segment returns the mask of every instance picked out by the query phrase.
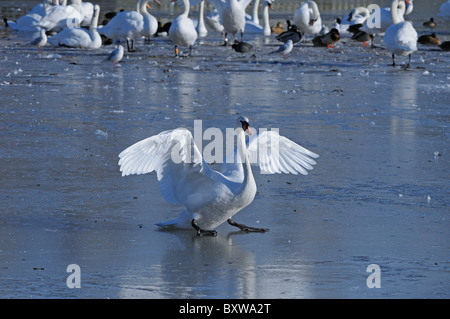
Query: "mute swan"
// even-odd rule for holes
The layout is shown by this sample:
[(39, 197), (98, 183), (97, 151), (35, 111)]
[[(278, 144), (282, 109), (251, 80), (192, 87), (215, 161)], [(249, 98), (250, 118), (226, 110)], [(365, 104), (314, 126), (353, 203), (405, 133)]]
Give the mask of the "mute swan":
[(133, 174), (143, 174), (155, 171), (163, 197), (170, 203), (182, 205), (186, 207), (175, 220), (156, 224), (162, 228), (196, 229), (198, 235), (217, 235), (216, 231), (212, 229), (227, 221), (232, 225), (247, 231), (267, 231), (267, 229), (250, 227), (236, 223), (230, 218), (253, 201), (257, 190), (251, 167), (251, 163), (259, 165), (261, 172), (271, 174), (278, 173), (307, 174), (306, 169), (312, 169), (318, 155), (304, 148), (274, 131), (264, 131), (250, 139), (247, 146), (245, 139), (246, 134), (252, 134), (249, 125), (249, 120), (245, 117), (238, 117), (236, 126), (237, 146), (234, 152), (228, 155), (221, 167), (221, 171), (215, 171), (207, 164), (195, 143), (192, 134), (187, 129), (181, 128), (161, 133), (143, 140), (127, 148), (119, 154), (119, 163), (122, 176)]
[(204, 16), (204, 4), (205, 0), (200, 0), (199, 13), (198, 21), (197, 23), (196, 30), (198, 34), (199, 37), (206, 37), (208, 33), (208, 32), (205, 25)]
[(84, 48), (95, 49), (100, 48), (102, 44), (102, 40), (97, 30), (100, 11), (99, 5), (94, 5), (94, 12), (89, 29), (89, 31), (84, 28), (66, 28), (62, 31), (48, 39), (48, 42), (55, 46), (63, 46), (75, 48)]
[(46, 15), (40, 22), (40, 26), (48, 31), (53, 31), (58, 32), (62, 30), (67, 27), (73, 27), (80, 26), (80, 24), (83, 20), (84, 16), (81, 12), (82, 0), (72, 0), (72, 3), (69, 5), (59, 5), (51, 7), (51, 8)]
[(41, 29), (40, 22), (50, 9), (50, 5), (48, 4), (48, 0), (44, 0), (43, 3), (38, 4), (33, 7), (29, 12), (15, 21), (8, 21), (7, 18), (4, 18), (5, 25), (15, 31), (36, 32), (40, 32)]
[(228, 33), (233, 34), (234, 40), (237, 41), (236, 34), (240, 33), (241, 37), (241, 43), (243, 40), (243, 36), (246, 24), (246, 15), (245, 10), (248, 5), (252, 0), (209, 0), (215, 7), (218, 11), (221, 18), (221, 21), (224, 28), (224, 33), (225, 45), (228, 45)]
[(113, 63), (114, 68), (119, 67), (120, 67), (119, 63), (123, 57), (124, 53), (124, 47), (121, 45), (117, 45), (115, 48), (115, 50), (111, 52), (109, 56), (108, 55), (107, 60), (111, 60)]
[[(134, 43), (136, 38), (143, 36), (148, 36), (144, 30), (148, 30), (147, 23), (150, 23), (150, 20), (145, 20), (144, 15), (148, 18), (146, 8), (150, 0), (138, 0), (136, 7), (136, 11), (122, 11), (118, 13), (104, 26), (99, 29), (99, 33), (111, 39), (115, 40), (126, 41), (128, 51), (131, 52), (135, 50)], [(157, 23), (156, 28), (157, 30)]]
[(286, 60), (287, 54), (288, 54), (292, 51), (294, 44), (293, 46), (293, 41), (290, 39), (283, 44), (278, 47), (278, 49), (271, 52), (269, 53), (272, 54), (277, 53), (281, 54)]
[(315, 47), (316, 46), (325, 46), (328, 48), (333, 47), (336, 42), (340, 40), (340, 36), (339, 31), (335, 28), (333, 28), (327, 33), (323, 35), (316, 36), (312, 41)]
[(40, 34), (38, 37), (29, 43), (30, 45), (34, 45), (38, 47), (38, 52), (41, 52), (41, 48), (47, 43), (47, 36), (45, 30), (46, 29), (41, 29)]
[(194, 25), (193, 21), (188, 17), (190, 9), (190, 5), (189, 0), (183, 0), (184, 9), (183, 13), (173, 20), (169, 30), (169, 37), (175, 44), (175, 55), (179, 56), (178, 46), (189, 46), (189, 55), (193, 54), (192, 53), (192, 48), (197, 39), (198, 35)]
[(353, 25), (363, 24), (370, 15), (370, 14), (369, 10), (365, 7), (360, 6), (353, 9), (346, 15), (344, 17), (341, 21), (334, 26), (339, 32), (341, 36), (346, 37), (351, 37), (352, 33), (350, 32), (349, 27)]
[(395, 66), (395, 55), (408, 55), (409, 59), (408, 63), (406, 67), (410, 66), (412, 52), (417, 51), (417, 41), (418, 35), (416, 31), (412, 25), (409, 21), (401, 21), (399, 17), (396, 9), (398, 5), (399, 0), (392, 0), (391, 5), (391, 16), (393, 24), (387, 28), (385, 33), (384, 40), (390, 51), (392, 55), (393, 66)]
[[(259, 24), (259, 19), (257, 24), (254, 20), (252, 21), (246, 21), (245, 30), (246, 33), (251, 33), (262, 34), (266, 36), (270, 36), (271, 35), (271, 31), (269, 15), (269, 11), (272, 7), (273, 0), (264, 0), (263, 5), (262, 3), (263, 24), (262, 28)], [(256, 6), (256, 2), (252, 5)]]
[(449, 0), (445, 2), (440, 6), (440, 13), (439, 11), (438, 16), (442, 17), (447, 20), (450, 20), (450, 0)]
[(312, 35), (318, 34), (322, 28), (322, 22), (319, 10), (317, 5), (315, 1), (305, 1), (295, 12), (293, 18), (293, 24), (298, 26), (298, 27), (303, 34)]

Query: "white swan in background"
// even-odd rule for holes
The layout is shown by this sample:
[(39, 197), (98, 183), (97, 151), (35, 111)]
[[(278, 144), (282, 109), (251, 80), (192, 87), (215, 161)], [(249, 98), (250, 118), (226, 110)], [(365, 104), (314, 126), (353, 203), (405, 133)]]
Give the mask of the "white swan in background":
[[(128, 51), (131, 52), (135, 50), (134, 42), (136, 38), (140, 38), (142, 36), (151, 36), (144, 33), (148, 30), (147, 23), (151, 23), (149, 18), (150, 14), (146, 10), (149, 0), (138, 0), (136, 7), (136, 11), (124, 11), (120, 12), (109, 21), (106, 25), (99, 29), (99, 33), (111, 39), (115, 40), (126, 41)], [(157, 22), (156, 24), (156, 30), (157, 28)]]
[(73, 27), (80, 26), (80, 24), (83, 20), (84, 16), (81, 12), (82, 0), (72, 0), (72, 3), (69, 5), (58, 5), (51, 7), (46, 16), (42, 18), (40, 22), (40, 26), (48, 31), (53, 31), (58, 32), (62, 30), (66, 27)]
[(22, 16), (16, 21), (9, 21), (5, 18), (4, 20), (7, 27), (11, 27), (10, 28), (15, 31), (36, 32), (40, 32), (41, 29), (40, 22), (47, 13), (51, 6), (50, 5), (48, 0), (44, 0), (43, 2), (36, 5), (26, 14)]
[(215, 7), (215, 9), (211, 11), (209, 15), (205, 17), (205, 22), (209, 28), (210, 28), (214, 31), (222, 33), (224, 32), (224, 28), (221, 22), (221, 17), (219, 12)]
[(401, 21), (399, 17), (396, 9), (398, 5), (399, 0), (392, 0), (391, 5), (391, 16), (393, 23), (387, 29), (384, 36), (384, 40), (390, 51), (392, 55), (393, 66), (395, 66), (395, 55), (408, 55), (409, 59), (408, 63), (405, 67), (410, 67), (411, 58), (411, 54), (417, 50), (417, 43), (418, 35), (412, 24), (408, 21)]
[[(269, 15), (269, 11), (272, 7), (272, 2), (273, 4), (274, 0), (264, 0), (264, 1), (262, 5), (263, 27), (259, 25), (259, 18), (257, 23), (255, 20), (248, 20), (246, 21), (245, 30), (246, 33), (251, 33), (262, 34), (266, 36), (270, 36), (271, 34), (270, 20)], [(252, 4), (255, 6), (256, 4), (257, 3)]]
[(189, 46), (189, 55), (193, 54), (192, 53), (192, 48), (197, 39), (198, 35), (195, 27), (193, 21), (189, 17), (190, 5), (189, 0), (183, 0), (184, 9), (183, 13), (173, 20), (168, 32), (169, 38), (174, 42), (175, 46), (175, 55), (179, 56), (178, 46)]
[(161, 133), (143, 140), (129, 147), (119, 154), (119, 163), (122, 176), (133, 174), (144, 174), (156, 171), (162, 195), (170, 203), (182, 205), (186, 207), (175, 220), (156, 224), (163, 228), (195, 229), (198, 235), (216, 235), (216, 231), (210, 230), (218, 226), (226, 221), (230, 224), (246, 231), (267, 231), (267, 229), (250, 227), (236, 223), (230, 218), (250, 204), (254, 199), (257, 189), (250, 164), (258, 164), (262, 173), (269, 174), (280, 173), (307, 174), (307, 169), (312, 169), (318, 155), (304, 148), (273, 130), (263, 132), (250, 139), (247, 146), (245, 136), (252, 133), (249, 127), (249, 120), (245, 117), (238, 117), (236, 126), (237, 146), (234, 152), (228, 155), (221, 167), (221, 171), (215, 171), (208, 165), (196, 145), (192, 135), (187, 129), (181, 128)]
[(413, 1), (414, 0), (409, 0), (406, 4), (406, 6), (404, 16), (407, 16), (411, 14), (414, 8)]
[(293, 18), (293, 24), (297, 26), (303, 34), (308, 35), (313, 35), (317, 34), (321, 31), (322, 27), (322, 22), (319, 9), (315, 1), (305, 1), (295, 12)]
[(48, 39), (49, 43), (55, 46), (63, 46), (75, 48), (84, 48), (95, 49), (100, 48), (102, 44), (102, 40), (97, 30), (100, 11), (99, 5), (94, 5), (94, 12), (89, 29), (88, 31), (84, 28), (66, 28), (62, 31)]
[(243, 36), (246, 24), (246, 15), (245, 10), (246, 8), (252, 0), (210, 0), (210, 1), (218, 11), (221, 18), (221, 20), (224, 30), (225, 45), (229, 44), (228, 43), (228, 33), (233, 34), (234, 40), (237, 41), (236, 35), (239, 34), (241, 35), (241, 43), (243, 40)]
[(204, 4), (205, 0), (200, 0), (199, 13), (196, 29), (197, 32), (199, 37), (206, 37), (208, 33), (207, 29), (206, 28), (204, 17)]
[(450, 0), (447, 1), (441, 4), (440, 8), (440, 12), (437, 15), (444, 18), (444, 19), (449, 20), (450, 20)]

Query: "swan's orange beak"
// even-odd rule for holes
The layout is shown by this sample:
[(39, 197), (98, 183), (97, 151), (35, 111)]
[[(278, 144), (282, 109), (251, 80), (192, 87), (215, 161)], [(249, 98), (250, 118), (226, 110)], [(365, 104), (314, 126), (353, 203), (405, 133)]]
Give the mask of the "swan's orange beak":
[(410, 5), (411, 5), (411, 1), (409, 0), (405, 0), (405, 2), (409, 4)]
[(152, 9), (150, 5), (147, 3), (146, 6), (148, 9)]

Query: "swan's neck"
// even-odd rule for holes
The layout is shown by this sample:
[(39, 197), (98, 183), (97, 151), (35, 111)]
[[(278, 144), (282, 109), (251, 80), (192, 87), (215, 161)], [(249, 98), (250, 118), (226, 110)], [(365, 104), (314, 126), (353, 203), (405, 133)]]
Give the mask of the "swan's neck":
[(92, 18), (90, 26), (90, 30), (91, 32), (96, 31), (98, 27), (99, 11), (98, 7), (95, 7), (94, 9), (94, 13)]
[(259, 25), (259, 21), (258, 12), (259, 4), (260, 0), (254, 0), (252, 11), (252, 19), (255, 24)]
[(313, 1), (308, 1), (308, 3), (311, 9), (312, 9), (313, 15), (312, 14), (313, 20), (317, 20), (320, 16), (319, 10), (317, 4)]
[(391, 9), (390, 11), (391, 17), (393, 24), (397, 24), (401, 22), (398, 16), (398, 0), (392, 0), (391, 5)]
[(237, 139), (239, 155), (242, 162), (244, 176), (242, 184), (242, 188), (241, 191), (243, 191), (249, 182), (253, 177), (253, 176), (250, 163), (248, 156), (246, 144), (245, 139), (245, 135), (244, 131), (240, 128), (238, 128), (238, 139)]
[(269, 5), (267, 1), (264, 1), (263, 6), (263, 16), (264, 30), (264, 34), (266, 35), (270, 35), (271, 31), (270, 29), (269, 14)]
[(138, 12), (145, 17), (146, 16), (150, 16), (150, 14), (147, 9), (147, 5), (148, 1), (140, 1), (137, 3), (141, 5), (138, 5)]
[(183, 0), (184, 8), (184, 13), (183, 11), (182, 16), (186, 17), (187, 18), (189, 14), (190, 7), (190, 3), (189, 0)]
[(200, 4), (199, 17), (198, 22), (199, 26), (202, 25), (203, 27), (204, 23), (204, 0), (201, 0)]

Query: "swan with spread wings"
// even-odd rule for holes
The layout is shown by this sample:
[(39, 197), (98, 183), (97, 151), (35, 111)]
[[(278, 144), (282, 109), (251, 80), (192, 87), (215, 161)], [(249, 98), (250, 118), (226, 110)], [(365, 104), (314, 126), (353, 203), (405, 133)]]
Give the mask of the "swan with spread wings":
[[(236, 126), (237, 147), (234, 151), (227, 155), (219, 171), (213, 170), (206, 162), (196, 144), (190, 131), (183, 128), (166, 131), (138, 142), (129, 147), (119, 154), (119, 163), (122, 176), (134, 174), (143, 174), (155, 171), (158, 179), (161, 192), (166, 201), (186, 207), (175, 220), (156, 224), (162, 228), (176, 228), (185, 229), (194, 228), (199, 236), (210, 235), (216, 236), (217, 232), (213, 229), (226, 221), (231, 225), (239, 228), (244, 231), (264, 232), (269, 229), (251, 227), (235, 222), (232, 217), (251, 203), (255, 196), (257, 189), (251, 166), (255, 164), (259, 166), (262, 173), (267, 174), (281, 173), (301, 174), (306, 175), (316, 163), (313, 159), (319, 156), (279, 134), (276, 130), (264, 131), (254, 135), (250, 127), (248, 117), (241, 116), (237, 119)], [(251, 135), (247, 143), (245, 135)]]

